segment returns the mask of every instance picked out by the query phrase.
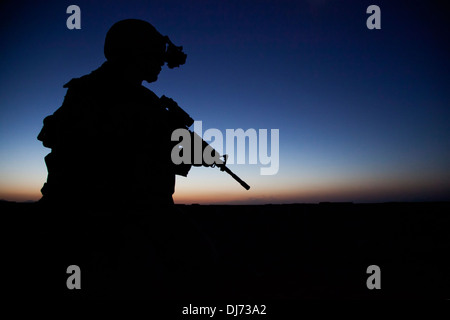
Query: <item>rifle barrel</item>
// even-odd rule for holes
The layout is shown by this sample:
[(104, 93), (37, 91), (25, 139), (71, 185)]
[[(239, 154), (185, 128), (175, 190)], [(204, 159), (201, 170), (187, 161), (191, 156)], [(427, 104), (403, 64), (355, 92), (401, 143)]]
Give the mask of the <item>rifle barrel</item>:
[(224, 165), (219, 167), (221, 168), (220, 169), (226, 172), (230, 175), (238, 182), (247, 190), (251, 189), (250, 188), (250, 186), (235, 174), (227, 167)]

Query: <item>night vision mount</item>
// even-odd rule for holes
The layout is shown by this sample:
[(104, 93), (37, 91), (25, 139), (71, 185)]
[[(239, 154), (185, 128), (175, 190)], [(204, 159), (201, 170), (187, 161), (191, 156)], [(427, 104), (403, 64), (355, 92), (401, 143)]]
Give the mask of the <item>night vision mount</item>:
[(168, 36), (165, 36), (164, 38), (167, 45), (165, 55), (165, 62), (167, 62), (167, 66), (171, 69), (177, 67), (184, 64), (186, 61), (187, 55), (182, 51), (183, 47), (181, 46), (175, 46), (171, 41)]

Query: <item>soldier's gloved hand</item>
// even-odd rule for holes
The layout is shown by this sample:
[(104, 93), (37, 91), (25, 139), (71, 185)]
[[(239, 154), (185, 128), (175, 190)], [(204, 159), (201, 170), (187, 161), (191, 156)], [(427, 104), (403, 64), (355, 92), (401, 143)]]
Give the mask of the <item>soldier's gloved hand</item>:
[(213, 149), (210, 145), (207, 145), (203, 150), (202, 162), (201, 166), (208, 167), (219, 165), (224, 163), (223, 162), (220, 158), (220, 154)]
[[(212, 161), (205, 160), (204, 158), (203, 158), (201, 163), (195, 163), (193, 160), (192, 165), (195, 167), (202, 167), (200, 166), (206, 167), (210, 167), (215, 165), (217, 164)], [(219, 163), (221, 163), (220, 161)]]
[[(214, 150), (212, 146), (211, 146), (195, 133), (192, 133), (192, 138), (194, 142), (193, 143), (191, 151), (192, 162), (193, 166), (200, 167), (198, 166), (210, 167), (218, 164), (222, 164), (224, 162), (220, 158), (220, 154)], [(195, 146), (198, 146), (200, 143), (202, 146), (201, 150), (201, 154), (195, 154), (196, 152), (200, 152), (200, 148), (196, 150)]]

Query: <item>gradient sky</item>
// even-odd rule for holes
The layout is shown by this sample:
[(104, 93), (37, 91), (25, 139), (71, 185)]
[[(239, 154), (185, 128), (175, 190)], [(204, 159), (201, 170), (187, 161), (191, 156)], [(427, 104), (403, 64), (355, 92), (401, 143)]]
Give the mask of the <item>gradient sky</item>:
[[(19, 1), (2, 2), (0, 9), (0, 199), (20, 201), (38, 199), (47, 174), (44, 157), (49, 151), (35, 138), (42, 127), (42, 119), (60, 107), (66, 91), (62, 86), (71, 79), (91, 72), (104, 62), (103, 45), (105, 34), (113, 23), (126, 18), (137, 18), (149, 21), (163, 34), (168, 36), (188, 54), (187, 63), (179, 69), (164, 68), (157, 83), (144, 84), (157, 94), (172, 97), (195, 119), (203, 121), (203, 129), (280, 129), (280, 168), (275, 176), (260, 176), (261, 165), (230, 165), (231, 169), (252, 186), (248, 192), (226, 174), (212, 168), (193, 168), (187, 178), (178, 177), (174, 199), (178, 203), (245, 203), (249, 204), (333, 201), (373, 202), (450, 200), (450, 81), (448, 8), (443, 1), (329, 1), (325, 0), (271, 1), (54, 1)], [(81, 7), (81, 30), (68, 30), (66, 9), (71, 3)], [(371, 3), (381, 7), (381, 30), (368, 30), (366, 9)]]

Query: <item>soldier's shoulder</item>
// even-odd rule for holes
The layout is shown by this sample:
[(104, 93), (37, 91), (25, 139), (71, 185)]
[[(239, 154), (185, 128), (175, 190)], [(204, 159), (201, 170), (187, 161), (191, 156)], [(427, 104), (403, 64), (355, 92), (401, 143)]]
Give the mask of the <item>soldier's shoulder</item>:
[(63, 85), (64, 88), (70, 88), (76, 86), (78, 85), (76, 84), (80, 84), (80, 78), (74, 78), (72, 79), (68, 82)]
[(90, 73), (80, 77), (72, 79), (63, 86), (65, 88), (89, 88), (93, 86), (102, 86), (106, 82), (111, 81), (111, 71), (107, 64), (105, 63), (95, 70)]
[(70, 81), (63, 85), (64, 88), (78, 88), (87, 87), (93, 84), (93, 80), (91, 76), (90, 75), (86, 75), (79, 78), (74, 78), (70, 80)]

